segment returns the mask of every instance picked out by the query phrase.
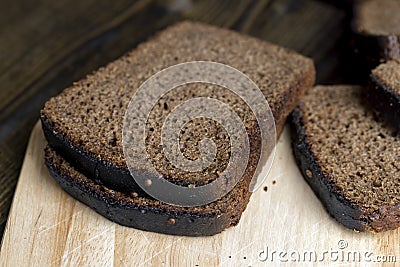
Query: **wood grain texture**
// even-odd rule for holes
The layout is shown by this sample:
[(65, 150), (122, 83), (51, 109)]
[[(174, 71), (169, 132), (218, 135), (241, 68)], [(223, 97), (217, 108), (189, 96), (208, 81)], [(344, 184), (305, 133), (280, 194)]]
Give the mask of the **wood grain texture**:
[[(62, 59), (84, 43), (111, 28), (119, 24), (147, 2), (142, 0), (135, 4), (130, 1), (109, 1), (105, 2), (91, 1), (77, 1), (73, 9), (67, 1), (40, 2), (37, 8), (38, 12), (25, 12), (25, 18), (17, 21), (13, 24), (2, 29), (2, 48), (0, 52), (0, 84), (9, 90), (0, 91), (1, 104), (0, 109), (5, 107), (40, 76)], [(20, 74), (24, 74), (24, 79), (17, 79)], [(11, 51), (19, 51), (20, 53), (14, 53), (7, 55)], [(111, 10), (107, 13), (103, 10)], [(54, 38), (48, 38), (51, 34)], [(29, 47), (25, 43), (29, 41)], [(75, 12), (75, 9), (82, 12)]]
[[(280, 260), (277, 253), (281, 251), (304, 253), (311, 252), (317, 255), (316, 261), (298, 261), (310, 265), (318, 266), (325, 265), (356, 266), (366, 264), (366, 260), (378, 260), (378, 256), (396, 255), (400, 261), (399, 230), (379, 234), (359, 233), (346, 229), (329, 216), (301, 176), (291, 152), (288, 128), (284, 131), (277, 145), (277, 151), (272, 169), (262, 188), (254, 193), (249, 204), (238, 225), (212, 237), (184, 237), (164, 235), (127, 228), (108, 221), (84, 205), (76, 201), (62, 190), (48, 173), (43, 160), (43, 150), (45, 142), (40, 126), (38, 124), (32, 133), (5, 233), (0, 254), (0, 266), (182, 266), (261, 266), (265, 263), (275, 265), (288, 264)], [(360, 262), (346, 262), (349, 254), (360, 253)], [(258, 259), (261, 251), (268, 248), (269, 257), (264, 263)], [(332, 252), (345, 253), (344, 260), (323, 254)], [(381, 266), (383, 263), (374, 263), (370, 266)], [(277, 251), (272, 259), (272, 251)], [(393, 262), (387, 266), (396, 266)]]

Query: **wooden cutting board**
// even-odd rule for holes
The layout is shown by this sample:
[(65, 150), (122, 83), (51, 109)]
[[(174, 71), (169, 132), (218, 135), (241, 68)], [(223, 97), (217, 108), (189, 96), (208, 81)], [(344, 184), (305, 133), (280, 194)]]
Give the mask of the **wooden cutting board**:
[(159, 234), (122, 227), (105, 219), (64, 192), (48, 173), (43, 160), (43, 149), (45, 142), (39, 123), (34, 129), (30, 139), (2, 243), (0, 258), (0, 266), (174, 266), (259, 266), (292, 265), (296, 262), (307, 265), (334, 265), (349, 266), (348, 257), (352, 265), (364, 265), (369, 261), (378, 266), (382, 266), (377, 261), (392, 261), (388, 266), (395, 266), (393, 255), (400, 262), (399, 230), (380, 234), (359, 233), (346, 229), (328, 215), (301, 176), (293, 158), (290, 146), (289, 131), (285, 129), (277, 145), (277, 152), (273, 167), (262, 188), (253, 194), (251, 200), (238, 225), (212, 237), (182, 237)]

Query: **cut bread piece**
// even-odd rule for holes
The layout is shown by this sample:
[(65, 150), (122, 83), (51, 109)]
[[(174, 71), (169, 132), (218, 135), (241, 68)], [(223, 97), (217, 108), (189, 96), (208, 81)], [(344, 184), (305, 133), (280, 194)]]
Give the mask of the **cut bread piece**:
[[(268, 101), (275, 119), (278, 135), (281, 130), (288, 114), (292, 111), (298, 100), (314, 82), (315, 72), (312, 60), (291, 51), (251, 37), (242, 35), (228, 30), (198, 23), (183, 22), (166, 29), (121, 58), (100, 69), (93, 74), (75, 84), (47, 102), (41, 112), (42, 125), (46, 138), (51, 146), (76, 169), (91, 179), (112, 189), (127, 193), (134, 192), (138, 193), (142, 192), (131, 176), (124, 158), (122, 140), (123, 118), (129, 102), (140, 85), (153, 74), (169, 66), (188, 61), (211, 61), (223, 63), (242, 71), (257, 84)], [(229, 105), (239, 116), (248, 130), (250, 146), (250, 159), (243, 179), (242, 190), (247, 190), (254, 171), (260, 148), (260, 137), (255, 119), (248, 107), (241, 98), (228, 90), (211, 85), (199, 84), (190, 84), (177, 90), (173, 90), (162, 97), (152, 111), (148, 120), (150, 136), (146, 141), (147, 149), (157, 169), (164, 171), (165, 178), (177, 184), (185, 186), (200, 186), (214, 181), (227, 165), (226, 157), (229, 153), (229, 140), (223, 137), (216, 141), (218, 147), (227, 153), (217, 154), (217, 161), (202, 172), (191, 175), (173, 169), (163, 154), (160, 144), (159, 127), (169, 112), (182, 102), (190, 98), (203, 96), (217, 99)], [(204, 136), (206, 132), (218, 129), (218, 125), (206, 120), (199, 120), (187, 125), (186, 136), (187, 143), (183, 152), (189, 158), (196, 158), (196, 143), (199, 137)], [(242, 205), (248, 201), (247, 196), (240, 200)], [(205, 132), (198, 135), (190, 133)]]
[(356, 45), (359, 52), (371, 65), (373, 67), (377, 65), (381, 61), (397, 58), (400, 58), (400, 1), (396, 0), (365, 0), (359, 1), (355, 8), (354, 13), (353, 30), (357, 33), (356, 40)]
[(214, 202), (204, 206), (187, 208), (178, 206), (172, 206), (150, 198), (143, 194), (137, 193), (125, 194), (108, 188), (102, 185), (99, 185), (76, 170), (64, 159), (60, 156), (51, 148), (48, 145), (45, 149), (45, 162), (52, 175), (65, 191), (103, 216), (119, 224), (143, 230), (175, 235), (198, 236), (202, 236), (213, 235), (222, 231), (226, 228), (237, 224), (247, 204), (248, 193), (245, 189), (245, 181), (243, 180), (230, 192), (222, 198)]
[(392, 60), (378, 66), (378, 67), (373, 70), (370, 76), (370, 84), (367, 96), (370, 103), (391, 126), (396, 130), (400, 130), (400, 60)]
[(375, 113), (365, 106), (362, 99), (366, 89), (356, 86), (316, 86), (308, 91), (291, 116), (292, 136), (292, 142), (295, 158), (305, 179), (331, 215), (346, 227), (359, 231), (379, 232), (400, 227), (400, 163), (398, 159), (400, 152), (400, 140), (398, 135), (394, 135), (392, 130), (386, 126)]

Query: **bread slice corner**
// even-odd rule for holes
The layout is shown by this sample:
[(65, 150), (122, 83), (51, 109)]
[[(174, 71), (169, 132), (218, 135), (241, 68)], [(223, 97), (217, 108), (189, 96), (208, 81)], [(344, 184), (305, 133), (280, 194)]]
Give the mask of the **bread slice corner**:
[(381, 64), (372, 71), (370, 75), (370, 81), (367, 93), (367, 97), (369, 104), (379, 112), (380, 116), (384, 118), (390, 127), (393, 127), (395, 131), (400, 131), (400, 60), (392, 60)]

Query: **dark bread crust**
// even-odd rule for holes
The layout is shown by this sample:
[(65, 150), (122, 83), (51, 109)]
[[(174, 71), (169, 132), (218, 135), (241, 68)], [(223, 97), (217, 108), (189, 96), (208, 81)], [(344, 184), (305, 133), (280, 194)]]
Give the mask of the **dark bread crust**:
[[(308, 140), (305, 132), (303, 114), (298, 106), (293, 112), (290, 117), (292, 143), (292, 147), (296, 162), (305, 180), (310, 186), (327, 210), (334, 218), (348, 228), (363, 232), (363, 227), (360, 220), (361, 213), (359, 209), (341, 195), (326, 175), (322, 172), (321, 167), (310, 149), (311, 144)], [(309, 171), (311, 171), (313, 177), (309, 177)]]
[(348, 62), (350, 71), (348, 78), (356, 84), (360, 84), (364, 85), (367, 84), (370, 71), (383, 62), (393, 59), (400, 58), (400, 37), (395, 35), (383, 36), (377, 36), (365, 34), (353, 30), (350, 37), (349, 46)]
[(51, 174), (64, 190), (76, 199), (85, 204), (106, 218), (121, 225), (143, 230), (174, 235), (197, 236), (207, 236), (216, 234), (221, 232), (226, 228), (237, 224), (241, 214), (245, 208), (247, 203), (238, 201), (238, 205), (235, 209), (231, 209), (226, 212), (210, 208), (206, 209), (185, 208), (163, 204), (155, 200), (150, 199), (145, 196), (131, 196), (108, 188), (98, 184), (77, 171), (51, 148), (48, 145), (45, 149), (45, 162)]
[(127, 193), (131, 192), (144, 193), (144, 192), (134, 181), (128, 169), (115, 166), (112, 162), (96, 159), (96, 155), (94, 155), (88, 151), (76, 145), (68, 139), (68, 137), (60, 133), (57, 128), (53, 126), (50, 120), (45, 115), (41, 115), (41, 122), (45, 137), (50, 146), (65, 159), (70, 163), (79, 171), (88, 176), (98, 184), (103, 184), (115, 190)]
[[(292, 144), (293, 152), (297, 163), (303, 176), (330, 215), (346, 227), (357, 231), (380, 232), (395, 229), (400, 226), (400, 203), (393, 205), (386, 204), (380, 205), (378, 209), (373, 209), (365, 207), (360, 203), (345, 197), (343, 193), (335, 184), (334, 179), (328, 174), (322, 170), (322, 166), (317, 155), (313, 153), (312, 146), (316, 147), (320, 144), (312, 144), (306, 131), (306, 124), (308, 123), (307, 116), (304, 112), (304, 103), (300, 102), (293, 112), (290, 117)], [(349, 90), (353, 89), (349, 87)]]
[(365, 62), (366, 66), (365, 67), (369, 70), (375, 67), (382, 62), (387, 60), (400, 58), (400, 36), (395, 35), (381, 36), (383, 35), (378, 36), (361, 33), (354, 29), (354, 50), (360, 62), (362, 58), (363, 63)]

